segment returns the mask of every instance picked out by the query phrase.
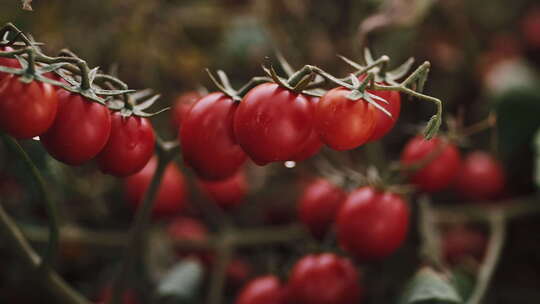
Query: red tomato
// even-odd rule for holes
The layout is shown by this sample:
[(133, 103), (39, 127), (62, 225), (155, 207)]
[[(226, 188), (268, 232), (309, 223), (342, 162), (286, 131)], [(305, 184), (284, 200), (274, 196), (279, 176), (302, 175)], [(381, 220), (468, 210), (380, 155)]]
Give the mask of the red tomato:
[(531, 47), (536, 49), (540, 49), (540, 7), (536, 7), (527, 11), (525, 16), (521, 22), (521, 29), (524, 39)]
[(305, 224), (316, 237), (322, 237), (333, 223), (339, 209), (346, 198), (346, 194), (342, 189), (323, 178), (320, 178), (313, 181), (304, 189), (299, 201), (298, 207), (299, 217), (303, 224)]
[(186, 118), (191, 108), (196, 101), (203, 97), (198, 91), (192, 91), (182, 94), (175, 99), (172, 111), (172, 122), (173, 126), (176, 131), (180, 129), (181, 124)]
[(354, 266), (349, 259), (330, 253), (317, 254), (319, 255), (314, 254), (305, 256), (294, 265), (289, 276), (288, 289), (288, 296), (291, 303), (300, 304), (344, 304), (359, 303), (362, 292), (359, 280), (359, 274)]
[(350, 193), (339, 212), (337, 218), (337, 234), (339, 242), (342, 248), (353, 255), (361, 261), (367, 261), (380, 260), (388, 256), (400, 247), (407, 235), (409, 224), (409, 207), (403, 198), (396, 194), (388, 192), (381, 192), (372, 187), (362, 187)]
[(435, 137), (430, 140), (426, 140), (421, 136), (416, 136), (407, 143), (401, 155), (401, 163), (404, 165), (412, 165), (424, 162), (424, 166), (410, 175), (410, 181), (414, 184), (421, 190), (425, 192), (435, 192), (445, 189), (453, 183), (458, 173), (461, 162), (461, 158), (460, 153), (456, 146), (443, 138)]
[(481, 261), (485, 253), (487, 246), (487, 240), (485, 235), (479, 231), (470, 229), (463, 226), (457, 226), (444, 233), (443, 237), (442, 248), (443, 255), (445, 259), (449, 264), (453, 265), (457, 264), (467, 258), (474, 258), (478, 261)]
[[(169, 223), (167, 228), (167, 232), (170, 237), (172, 241), (180, 241), (184, 240), (197, 241), (205, 241), (208, 237), (208, 231), (206, 226), (200, 221), (196, 219), (184, 217), (177, 217)], [(203, 263), (208, 264), (209, 262), (209, 256), (205, 253), (197, 253), (195, 256), (200, 259)], [(177, 250), (176, 252), (179, 257), (185, 257), (190, 253), (185, 250)]]
[(395, 125), (399, 117), (401, 108), (401, 98), (399, 92), (395, 91), (373, 91), (371, 93), (384, 99), (388, 101), (388, 105), (382, 102), (377, 102), (385, 109), (393, 115), (390, 117), (383, 112), (375, 108), (375, 129), (369, 141), (374, 141), (378, 140), (386, 135)]
[(235, 174), (246, 160), (246, 156), (243, 150), (235, 141), (233, 130), (233, 120), (234, 116), (237, 111), (238, 103), (222, 93), (213, 93), (204, 97), (194, 104), (180, 129), (180, 139), (184, 161), (193, 168), (200, 178), (208, 180), (221, 180), (229, 177)]
[(155, 142), (155, 136), (153, 128), (150, 122), (145, 118), (133, 116), (124, 117), (118, 112), (112, 113), (112, 123), (110, 136), (106, 145), (98, 156), (97, 160), (101, 171), (115, 176), (122, 177), (128, 176), (138, 172), (142, 169), (154, 154)]
[(457, 192), (465, 198), (479, 201), (496, 199), (501, 195), (505, 187), (505, 174), (500, 162), (491, 155), (485, 152), (479, 151), (475, 151), (466, 156), (456, 179), (455, 187)]
[[(133, 290), (129, 289), (124, 292), (124, 293), (122, 297), (122, 304), (136, 304), (140, 303), (137, 299), (137, 298)], [(112, 297), (112, 291), (111, 287), (105, 287), (101, 292), (99, 297), (98, 304), (108, 304)]]
[(234, 130), (237, 141), (254, 162), (261, 166), (276, 161), (287, 161), (300, 156), (312, 131), (313, 118), (311, 106), (307, 96), (295, 93), (274, 83), (264, 83), (250, 90), (240, 103), (234, 121)]
[(284, 293), (284, 289), (278, 278), (271, 275), (256, 278), (251, 281), (241, 290), (236, 299), (235, 304), (285, 304)]
[(75, 94), (62, 90), (58, 90), (58, 98), (59, 102), (58, 111), (54, 122), (47, 132), (40, 137), (45, 149), (56, 159), (70, 165), (80, 165), (90, 160), (99, 154), (108, 141), (111, 131), (111, 116), (108, 108), (100, 104), (88, 100), (81, 95)]
[(50, 85), (42, 82), (34, 81), (28, 84), (21, 82), (19, 77), (14, 75), (6, 75), (0, 79), (0, 129), (13, 137), (20, 139), (26, 139), (41, 135), (47, 131), (53, 123), (57, 114), (58, 104), (58, 98), (56, 90)]
[(227, 279), (227, 283), (233, 286), (239, 286), (243, 284), (250, 276), (253, 271), (252, 266), (242, 259), (236, 258), (232, 260), (227, 268), (226, 273)]
[(228, 209), (236, 207), (242, 203), (247, 193), (247, 184), (245, 174), (243, 170), (239, 170), (235, 175), (224, 180), (216, 181), (208, 181), (200, 180), (199, 184), (203, 191), (207, 193), (216, 204), (225, 209)]
[[(320, 139), (315, 127), (313, 127), (308, 139), (304, 142), (303, 147), (300, 152), (294, 155), (290, 160), (299, 162), (307, 159), (315, 155), (320, 149), (324, 145)], [(313, 117), (315, 111), (316, 105), (320, 100), (320, 98), (315, 98), (311, 97), (310, 101)]]
[[(186, 193), (184, 177), (175, 163), (170, 163), (165, 170), (158, 192), (156, 196), (152, 213), (154, 217), (172, 217), (184, 209), (186, 203), (187, 193)], [(124, 186), (125, 194), (126, 199), (135, 210), (142, 202), (143, 197), (150, 184), (152, 178), (157, 167), (157, 158), (152, 158), (140, 172), (126, 178)]]
[[(10, 68), (21, 68), (21, 67), (17, 59), (12, 58), (0, 57), (0, 66), (2, 66)], [(4, 52), (7, 51), (13, 51), (13, 48), (9, 47), (3, 47), (5, 48), (0, 48), (0, 51)], [(8, 73), (0, 72), (0, 80), (2, 80), (6, 75), (7, 77)]]
[(355, 101), (345, 98), (350, 91), (343, 87), (337, 87), (327, 92), (321, 99), (316, 108), (315, 115), (315, 127), (322, 141), (330, 147), (336, 150), (346, 150), (353, 149), (367, 142), (373, 135), (376, 124), (376, 109), (368, 103), (361, 99)]

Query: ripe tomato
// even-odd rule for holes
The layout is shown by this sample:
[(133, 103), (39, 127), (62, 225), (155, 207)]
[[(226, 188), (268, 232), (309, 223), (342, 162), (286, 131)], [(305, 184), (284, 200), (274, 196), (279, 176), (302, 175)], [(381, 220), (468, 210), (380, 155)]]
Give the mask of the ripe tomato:
[(411, 174), (410, 177), (411, 182), (417, 186), (421, 190), (425, 192), (436, 192), (448, 187), (453, 183), (461, 165), (461, 160), (460, 153), (456, 146), (443, 138), (435, 137), (430, 140), (426, 140), (421, 136), (416, 136), (407, 143), (401, 155), (401, 164), (408, 165), (422, 164), (423, 167)]
[(256, 278), (249, 282), (239, 293), (234, 304), (285, 304), (284, 289), (280, 281), (276, 276), (269, 275)]
[[(10, 68), (21, 68), (21, 67), (17, 59), (12, 58), (0, 57), (0, 66), (2, 66)], [(4, 48), (0, 48), (0, 51), (4, 52), (9, 51), (13, 51), (13, 48), (9, 47), (2, 47)], [(0, 72), (0, 80), (1, 80), (6, 76), (8, 76), (8, 73)]]
[[(169, 224), (167, 228), (167, 232), (172, 241), (180, 241), (184, 240), (195, 241), (205, 241), (208, 237), (208, 231), (206, 226), (200, 221), (196, 219), (185, 217), (175, 217)], [(205, 253), (198, 253), (194, 255), (204, 263), (207, 264), (209, 263), (209, 256)], [(186, 252), (186, 250), (176, 250), (177, 257), (186, 257), (191, 252)]]
[[(184, 177), (175, 163), (170, 163), (165, 170), (163, 177), (156, 196), (152, 213), (154, 217), (172, 217), (184, 209), (186, 203), (187, 193), (186, 193)], [(125, 179), (124, 187), (126, 199), (134, 210), (142, 203), (143, 197), (150, 184), (152, 178), (157, 167), (157, 158), (152, 158), (141, 171)]]
[(287, 161), (299, 156), (302, 152), (312, 130), (313, 118), (311, 106), (307, 96), (293, 92), (274, 83), (264, 83), (250, 90), (240, 103), (234, 121), (234, 130), (237, 141), (254, 162), (261, 166), (274, 161)]
[(481, 261), (485, 253), (487, 246), (487, 239), (485, 235), (479, 231), (468, 228), (464, 226), (457, 226), (445, 232), (443, 236), (442, 249), (443, 255), (445, 259), (449, 264), (453, 265), (457, 264), (467, 258), (474, 258), (478, 261)]
[(13, 137), (20, 139), (26, 139), (41, 135), (47, 131), (53, 123), (57, 114), (58, 104), (58, 98), (56, 90), (50, 85), (42, 82), (34, 81), (28, 84), (21, 82), (19, 77), (14, 75), (6, 75), (0, 79), (0, 129)]
[(485, 152), (480, 151), (476, 151), (467, 155), (464, 160), (456, 179), (455, 187), (457, 192), (465, 198), (479, 201), (496, 199), (501, 195), (505, 187), (505, 175), (501, 163), (491, 155)]
[[(313, 127), (311, 133), (307, 139), (304, 143), (302, 148), (299, 153), (295, 154), (290, 160), (299, 162), (307, 159), (315, 155), (320, 149), (324, 145), (320, 139), (315, 127)], [(312, 114), (314, 116), (316, 105), (320, 100), (320, 98), (315, 98), (310, 98), (310, 102)]]
[(536, 7), (529, 10), (521, 22), (521, 29), (524, 39), (532, 48), (536, 49), (540, 49), (540, 7)]
[(228, 284), (233, 287), (241, 286), (250, 276), (253, 271), (252, 266), (244, 260), (240, 258), (234, 258), (228, 266), (226, 271), (227, 281)]
[(346, 198), (346, 194), (342, 189), (323, 178), (318, 178), (305, 187), (300, 197), (298, 207), (299, 217), (303, 224), (307, 226), (316, 237), (322, 237), (334, 221), (337, 213), (342, 204)]
[(379, 101), (379, 104), (393, 115), (390, 117), (383, 112), (375, 108), (375, 129), (372, 135), (369, 140), (370, 142), (378, 140), (386, 135), (395, 125), (399, 117), (401, 108), (401, 98), (399, 92), (395, 91), (372, 91), (371, 93), (380, 97), (388, 101), (388, 105)]
[(178, 131), (182, 123), (185, 119), (194, 103), (204, 96), (199, 93), (200, 92), (195, 91), (192, 91), (179, 95), (174, 102), (172, 112), (172, 122), (174, 130)]
[(291, 302), (297, 304), (345, 304), (358, 303), (362, 294), (359, 279), (359, 274), (354, 266), (349, 259), (330, 253), (324, 253), (322, 254), (314, 254), (305, 256), (294, 265), (291, 271), (288, 284), (288, 296)]
[(233, 120), (238, 104), (229, 97), (222, 93), (212, 93), (202, 98), (194, 104), (180, 129), (180, 140), (185, 163), (193, 168), (200, 178), (208, 180), (221, 180), (229, 177), (236, 173), (240, 167), (246, 160), (246, 155), (242, 149), (235, 140), (233, 129)]
[(97, 160), (101, 171), (115, 176), (122, 177), (128, 176), (138, 172), (143, 168), (150, 159), (154, 153), (155, 143), (155, 136), (153, 128), (150, 122), (145, 118), (133, 116), (125, 117), (118, 112), (112, 113), (112, 123), (110, 136), (106, 145), (98, 156)]
[(337, 87), (327, 92), (317, 104), (315, 115), (315, 127), (322, 141), (330, 147), (336, 150), (346, 150), (353, 149), (367, 142), (373, 135), (376, 124), (376, 109), (368, 103), (361, 99), (354, 101), (347, 98), (349, 90), (343, 87)]
[(337, 234), (339, 242), (342, 248), (352, 254), (361, 261), (370, 261), (383, 259), (391, 254), (400, 247), (407, 235), (409, 224), (409, 207), (403, 198), (396, 194), (388, 192), (381, 192), (372, 187), (362, 187), (350, 193), (339, 212), (337, 218)]
[(247, 193), (247, 184), (245, 174), (243, 170), (240, 170), (233, 176), (223, 180), (217, 181), (208, 181), (200, 180), (199, 184), (202, 190), (218, 205), (224, 209), (228, 209), (236, 207), (242, 203)]
[(111, 131), (111, 116), (108, 108), (100, 104), (88, 100), (81, 95), (75, 94), (62, 90), (58, 90), (58, 98), (59, 102), (57, 114), (53, 124), (46, 133), (40, 137), (45, 149), (56, 159), (70, 165), (80, 165), (90, 160), (99, 154), (108, 141)]

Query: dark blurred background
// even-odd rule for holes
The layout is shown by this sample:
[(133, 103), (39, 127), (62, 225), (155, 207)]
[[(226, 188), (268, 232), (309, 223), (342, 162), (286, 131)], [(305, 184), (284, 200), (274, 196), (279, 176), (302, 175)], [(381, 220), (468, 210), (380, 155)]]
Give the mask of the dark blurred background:
[[(540, 84), (538, 78), (540, 67), (540, 3), (535, 0), (338, 0), (170, 0), (166, 1), (150, 0), (34, 0), (32, 12), (22, 10), (19, 0), (0, 0), (0, 23), (12, 22), (42, 43), (47, 54), (56, 54), (61, 48), (69, 48), (90, 63), (107, 71), (117, 66), (119, 77), (135, 89), (151, 88), (163, 95), (156, 108), (172, 105), (179, 94), (202, 87), (215, 90), (203, 69), (224, 69), (237, 88), (252, 77), (262, 75), (261, 64), (274, 60), (276, 50), (280, 50), (296, 69), (310, 63), (341, 76), (353, 70), (335, 56), (340, 54), (361, 62), (363, 48), (367, 46), (377, 55), (387, 54), (392, 58), (391, 65), (396, 66), (413, 56), (417, 65), (425, 60), (431, 61), (432, 67), (425, 92), (444, 100), (446, 117), (461, 115), (466, 126), (485, 118), (491, 110), (499, 113), (498, 131), (494, 146), (492, 136), (487, 132), (471, 138), (466, 149), (494, 149), (506, 165), (511, 183), (507, 197), (524, 196), (535, 191), (533, 137), (540, 124)], [(29, 142), (24, 145), (54, 186), (55, 197), (61, 204), (63, 223), (98, 230), (126, 231), (132, 216), (123, 202), (119, 181), (101, 174), (91, 165), (80, 168), (69, 168), (49, 158), (39, 145)], [(540, 225), (533, 220), (523, 219), (512, 224), (500, 267), (486, 303), (538, 303), (540, 299)], [(59, 264), (61, 274), (80, 291), (93, 298), (116, 270), (120, 251), (103, 248), (96, 250), (75, 244), (62, 247), (62, 260)], [(46, 215), (22, 163), (0, 148), (0, 192), (9, 212), (29, 229), (45, 227)], [(259, 206), (277, 206), (276, 213), (290, 221), (297, 190), (288, 182), (314, 170), (308, 161), (294, 173), (280, 166), (253, 170), (267, 172), (267, 184), (251, 193), (252, 204), (237, 216), (251, 218)], [(388, 262), (367, 269), (378, 285), (368, 303), (387, 303), (398, 294), (406, 279), (413, 273), (415, 265), (403, 265), (403, 259), (416, 256), (415, 236), (411, 236), (412, 242)], [(0, 267), (0, 303), (45, 303), (32, 291), (36, 286), (6, 250), (0, 250), (0, 257), (4, 265)], [(398, 126), (384, 141), (388, 158), (396, 159), (403, 144), (414, 132), (416, 126), (426, 121), (433, 109), (429, 103), (405, 100)], [(169, 112), (152, 119), (164, 138), (174, 138)], [(435, 198), (442, 202), (454, 201), (455, 197), (447, 193)], [(246, 252), (250, 259), (256, 261), (260, 252)], [(245, 225), (255, 225), (247, 219)]]

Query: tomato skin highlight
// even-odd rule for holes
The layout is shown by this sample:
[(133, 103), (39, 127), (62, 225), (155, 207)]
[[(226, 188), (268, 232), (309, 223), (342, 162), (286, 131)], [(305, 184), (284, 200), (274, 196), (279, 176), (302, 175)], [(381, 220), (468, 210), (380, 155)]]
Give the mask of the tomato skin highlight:
[(43, 145), (50, 155), (60, 161), (70, 165), (80, 165), (92, 159), (99, 154), (108, 141), (111, 130), (111, 116), (108, 108), (102, 105), (88, 100), (80, 95), (61, 90), (58, 91), (59, 102), (58, 111), (53, 125), (40, 137)]
[(299, 199), (298, 208), (299, 217), (302, 223), (307, 226), (312, 234), (316, 237), (322, 238), (334, 221), (338, 211), (346, 198), (346, 194), (342, 189), (323, 178), (318, 178), (305, 187), (301, 196)]
[(491, 200), (499, 198), (505, 189), (506, 180), (504, 170), (500, 162), (491, 155), (485, 152), (479, 151), (475, 151), (468, 154), (465, 158), (458, 174), (455, 185), (456, 192), (466, 199), (481, 201)]
[(261, 166), (271, 162), (291, 160), (302, 151), (311, 133), (313, 124), (313, 117), (310, 102), (307, 96), (293, 92), (274, 83), (264, 83), (250, 90), (240, 103), (234, 119), (234, 130), (237, 142), (255, 163)]
[(284, 289), (281, 283), (277, 277), (272, 275), (269, 275), (256, 278), (250, 281), (239, 293), (235, 302), (235, 304), (285, 304)]
[(360, 286), (360, 279), (359, 274), (352, 262), (348, 259), (331, 253), (305, 255), (292, 268), (287, 286), (289, 303), (302, 304), (342, 304), (359, 303), (361, 296), (363, 292)]
[(116, 112), (111, 115), (112, 123), (110, 136), (106, 145), (98, 156), (97, 160), (101, 171), (119, 177), (125, 177), (136, 173), (143, 168), (154, 154), (155, 142), (155, 136), (153, 128), (149, 120), (145, 118), (133, 116), (123, 117), (120, 113)]
[[(163, 177), (156, 196), (152, 212), (153, 218), (169, 218), (175, 216), (185, 208), (187, 196), (186, 189), (185, 180), (183, 175), (175, 163), (169, 163), (165, 170)], [(157, 168), (157, 160), (154, 156), (142, 170), (137, 173), (126, 178), (124, 182), (124, 188), (125, 198), (134, 211), (141, 204), (145, 193), (149, 186), (152, 178)]]
[(58, 111), (58, 98), (56, 90), (50, 84), (34, 81), (28, 84), (21, 82), (19, 77), (15, 75), (4, 75), (0, 81), (0, 130), (18, 139), (27, 139), (42, 135), (52, 126)]
[(235, 140), (233, 129), (233, 120), (238, 107), (238, 103), (222, 93), (212, 93), (202, 98), (193, 105), (180, 130), (180, 142), (185, 163), (193, 169), (200, 178), (208, 180), (221, 180), (229, 177), (235, 174), (246, 160), (247, 156)]
[(337, 234), (339, 243), (343, 249), (351, 254), (361, 261), (375, 261), (380, 260), (388, 256), (398, 249), (406, 238), (409, 226), (409, 207), (403, 198), (396, 194), (389, 192), (381, 192), (370, 186), (366, 186), (358, 189), (350, 193), (339, 212), (337, 219)]
[(248, 191), (246, 179), (244, 171), (240, 170), (233, 176), (223, 180), (217, 181), (210, 181), (200, 180), (199, 184), (201, 188), (217, 205), (226, 210), (234, 208), (241, 205)]
[(181, 125), (188, 115), (191, 108), (197, 101), (203, 97), (199, 92), (195, 91), (191, 91), (185, 93), (178, 96), (174, 102), (174, 105), (172, 111), (172, 124), (175, 131), (178, 131)]
[(375, 108), (368, 103), (361, 99), (354, 101), (347, 98), (349, 90), (343, 87), (337, 87), (327, 92), (317, 104), (315, 115), (315, 127), (322, 141), (331, 148), (337, 150), (348, 150), (353, 149), (367, 142), (371, 137), (375, 129)]
[(428, 158), (433, 157), (424, 167), (416, 171), (409, 176), (412, 183), (418, 187), (421, 191), (430, 193), (442, 190), (450, 186), (454, 181), (459, 171), (461, 164), (461, 158), (460, 153), (456, 146), (445, 139), (440, 137), (435, 137), (430, 140), (426, 140), (421, 136), (416, 136), (409, 141), (402, 152), (400, 162), (404, 165), (412, 165)]

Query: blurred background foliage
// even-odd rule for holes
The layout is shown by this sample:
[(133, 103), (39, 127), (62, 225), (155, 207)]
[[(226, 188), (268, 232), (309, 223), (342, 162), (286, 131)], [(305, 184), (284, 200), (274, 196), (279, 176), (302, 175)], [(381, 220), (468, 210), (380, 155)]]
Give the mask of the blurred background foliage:
[[(488, 134), (473, 137), (468, 143), (471, 148), (489, 149), (492, 142), (509, 171), (510, 188), (507, 197), (526, 195), (536, 190), (533, 181), (535, 154), (532, 139), (540, 124), (540, 100), (538, 75), (540, 68), (540, 45), (527, 17), (540, 7), (536, 0), (362, 0), (101, 0), (34, 0), (32, 12), (22, 10), (18, 0), (0, 0), (0, 23), (11, 22), (43, 43), (47, 54), (57, 54), (61, 48), (69, 48), (93, 65), (108, 70), (117, 66), (119, 77), (136, 89), (151, 88), (162, 94), (159, 107), (171, 106), (178, 94), (202, 87), (214, 90), (204, 68), (226, 70), (237, 88), (252, 77), (262, 75), (261, 64), (274, 60), (275, 50), (280, 50), (296, 69), (305, 64), (317, 65), (339, 76), (352, 70), (335, 56), (340, 54), (359, 61), (364, 47), (369, 46), (376, 55), (388, 54), (395, 66), (413, 56), (419, 63), (429, 59), (432, 68), (426, 91), (444, 101), (446, 115), (460, 116), (469, 125), (486, 117), (491, 110), (499, 114), (497, 139)], [(120, 181), (103, 175), (90, 165), (75, 169), (66, 167), (47, 156), (39, 145), (28, 142), (24, 146), (46, 174), (61, 208), (64, 226), (75, 225), (95, 230), (126, 231), (132, 214), (123, 202)], [(487, 303), (536, 303), (540, 298), (540, 240), (536, 231), (540, 231), (540, 224), (530, 220), (520, 220), (511, 226), (509, 239)], [(237, 214), (239, 225), (250, 226), (259, 224), (269, 217), (285, 222), (293, 221), (297, 184), (290, 182), (315, 173), (313, 163), (308, 162), (291, 171), (279, 165), (252, 169), (253, 182), (250, 203)], [(108, 282), (120, 258), (119, 251), (108, 248), (90, 248), (77, 244), (64, 243), (59, 268), (62, 275), (76, 287), (91, 298)], [(9, 212), (29, 228), (46, 224), (45, 212), (23, 164), (2, 149), (0, 153), (0, 192)], [(385, 303), (394, 298), (414, 271), (415, 265), (402, 260), (415, 260), (417, 237), (411, 232), (410, 242), (389, 260), (366, 268), (370, 303)], [(42, 303), (37, 292), (28, 293), (35, 286), (5, 249), (0, 251), (4, 266), (0, 266), (0, 303)], [(433, 110), (429, 103), (406, 101), (397, 128), (384, 139), (388, 159), (396, 159), (403, 144)], [(152, 119), (165, 138), (174, 138), (175, 132), (170, 126), (170, 115), (166, 113)], [(253, 262), (269, 250), (279, 257), (287, 251), (267, 247), (240, 253)], [(438, 203), (456, 200), (450, 192), (436, 197)], [(353, 154), (353, 161), (363, 159), (363, 149)], [(271, 265), (281, 258), (274, 258), (259, 264)], [(261, 273), (266, 269), (262, 266), (253, 273)]]

